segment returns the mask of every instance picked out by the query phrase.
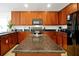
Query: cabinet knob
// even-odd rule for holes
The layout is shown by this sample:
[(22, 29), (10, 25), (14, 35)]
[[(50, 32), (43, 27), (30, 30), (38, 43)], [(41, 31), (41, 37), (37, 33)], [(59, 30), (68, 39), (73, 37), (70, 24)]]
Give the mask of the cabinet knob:
[(8, 40), (6, 40), (6, 45), (8, 42)]

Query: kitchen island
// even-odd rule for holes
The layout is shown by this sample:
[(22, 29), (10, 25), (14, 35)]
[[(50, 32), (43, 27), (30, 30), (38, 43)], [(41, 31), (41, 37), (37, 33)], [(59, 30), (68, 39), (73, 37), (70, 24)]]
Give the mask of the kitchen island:
[(16, 56), (61, 56), (62, 53), (65, 53), (65, 50), (61, 47), (56, 44), (53, 40), (46, 35), (42, 35), (38, 37), (32, 36), (34, 35), (30, 35), (26, 38), (16, 47), (15, 48), (13, 51), (13, 54), (14, 52)]

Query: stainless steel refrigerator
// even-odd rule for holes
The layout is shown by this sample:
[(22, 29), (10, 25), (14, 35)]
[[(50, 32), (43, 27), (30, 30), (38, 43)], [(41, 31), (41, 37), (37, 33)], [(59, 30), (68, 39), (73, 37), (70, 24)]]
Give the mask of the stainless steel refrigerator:
[(68, 35), (67, 41), (68, 47), (68, 55), (73, 56), (79, 56), (79, 12), (75, 12), (67, 16), (67, 28), (68, 26), (67, 30), (69, 31), (67, 31)]

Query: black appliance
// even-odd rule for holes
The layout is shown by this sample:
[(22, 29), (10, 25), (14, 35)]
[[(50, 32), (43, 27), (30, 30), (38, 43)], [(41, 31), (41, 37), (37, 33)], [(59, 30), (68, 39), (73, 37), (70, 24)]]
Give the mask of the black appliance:
[(67, 16), (67, 25), (68, 29), (67, 27), (67, 33), (68, 37), (67, 38), (67, 42), (68, 46), (72, 46), (72, 49), (70, 48), (71, 49), (74, 56), (79, 56), (79, 12), (77, 12), (79, 11), (75, 12)]

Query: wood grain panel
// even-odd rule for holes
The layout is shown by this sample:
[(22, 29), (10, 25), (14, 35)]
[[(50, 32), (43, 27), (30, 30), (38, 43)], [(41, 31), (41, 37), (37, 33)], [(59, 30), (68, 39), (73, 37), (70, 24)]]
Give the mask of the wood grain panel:
[(66, 25), (67, 23), (67, 15), (68, 15), (72, 13), (77, 11), (77, 3), (72, 3), (66, 7), (59, 12), (59, 18), (58, 23), (61, 25)]
[(63, 48), (66, 49), (67, 49), (67, 33), (63, 33)]
[(47, 31), (42, 33), (45, 34), (49, 36), (56, 44), (57, 42), (57, 33), (53, 31), (54, 32), (50, 31)]
[(62, 34), (63, 36), (62, 32), (58, 32), (57, 35), (57, 44), (61, 46), (62, 48), (63, 43), (62, 45), (63, 41), (62, 42), (63, 38)]
[(1, 55), (4, 55), (9, 49), (9, 42), (7, 41), (9, 41), (6, 35), (6, 37), (4, 36), (2, 36), (1, 39)]
[(53, 12), (49, 12), (48, 14), (47, 12), (46, 20), (46, 24), (44, 25), (57, 25), (58, 23), (58, 13), (55, 12), (51, 13)]
[(26, 38), (32, 33), (28, 32), (18, 32), (18, 43), (22, 43), (20, 42), (22, 41)]
[(19, 24), (24, 25), (31, 25), (30, 21), (31, 23), (31, 18), (30, 20), (31, 16), (30, 18), (30, 12), (19, 12), (21, 13), (20, 16), (21, 20), (20, 18), (21, 23)]
[[(39, 12), (35, 12), (27, 11), (29, 12), (25, 11), (21, 11), (19, 12), (12, 12), (12, 23), (18, 25), (32, 25), (32, 20), (35, 19), (42, 19), (43, 21), (43, 25), (57, 25), (58, 23), (58, 13), (56, 12), (43, 12), (37, 11)], [(17, 19), (18, 19), (18, 20), (17, 21)]]
[(67, 15), (66, 15), (65, 11), (60, 11), (59, 13), (59, 17), (58, 24), (61, 25), (66, 25), (67, 23), (67, 18), (66, 20)]
[(65, 8), (67, 15), (77, 11), (77, 3), (71, 3), (70, 5)]
[(15, 25), (20, 25), (20, 12), (16, 11), (12, 11), (11, 14), (11, 22)]
[(77, 8), (79, 12), (79, 3), (77, 3)]
[(16, 56), (61, 56), (61, 53), (15, 53)]

